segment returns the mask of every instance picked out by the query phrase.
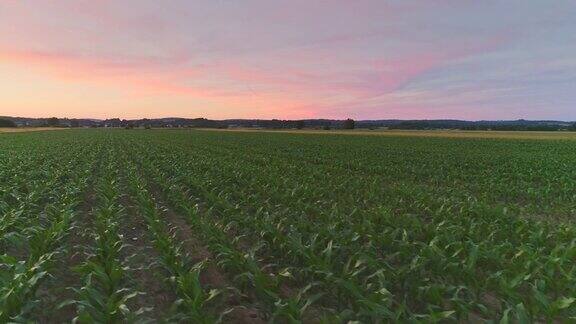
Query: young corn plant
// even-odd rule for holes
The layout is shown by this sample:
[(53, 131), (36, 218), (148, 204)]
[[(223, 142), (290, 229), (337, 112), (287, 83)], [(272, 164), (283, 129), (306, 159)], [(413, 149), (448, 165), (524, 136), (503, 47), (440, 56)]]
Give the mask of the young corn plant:
[(61, 306), (72, 304), (77, 306), (77, 316), (75, 320), (82, 323), (119, 323), (136, 321), (144, 310), (132, 311), (128, 306), (128, 301), (135, 297), (138, 293), (126, 287), (126, 273), (128, 269), (121, 260), (121, 251), (125, 245), (119, 232), (120, 221), (123, 216), (123, 209), (119, 202), (119, 195), (118, 171), (116, 163), (104, 165), (105, 170), (102, 177), (97, 185), (97, 206), (93, 213), (95, 226), (93, 236), (95, 245), (90, 247), (91, 252), (85, 263), (75, 269), (84, 275), (84, 286), (80, 288), (73, 288), (77, 295), (77, 299), (64, 302)]
[(36, 219), (35, 223), (31, 223), (22, 238), (26, 247), (25, 260), (19, 254), (18, 257), (5, 254), (0, 258), (0, 279), (2, 283), (0, 287), (0, 322), (29, 321), (28, 316), (32, 313), (37, 302), (35, 295), (38, 288), (54, 269), (52, 267), (55, 259), (60, 253), (64, 239), (68, 232), (82, 193), (86, 185), (86, 179), (93, 164), (92, 155), (75, 155), (79, 160), (74, 169), (66, 176), (70, 179), (56, 191), (52, 192), (53, 196), (42, 212), (43, 218)]
[[(287, 303), (279, 293), (280, 277), (272, 275), (266, 272), (266, 265), (262, 267), (262, 261), (256, 257), (257, 244), (247, 252), (240, 252), (236, 245), (240, 237), (231, 238), (227, 235), (226, 224), (222, 223), (211, 223), (206, 220), (216, 217), (211, 217), (211, 210), (205, 217), (200, 215), (196, 205), (190, 203), (188, 197), (182, 195), (183, 191), (177, 190), (181, 187), (174, 184), (169, 184), (161, 177), (157, 177), (158, 184), (164, 191), (169, 201), (175, 206), (179, 206), (181, 210), (187, 212), (189, 224), (196, 230), (217, 258), (219, 265), (230, 273), (234, 273), (236, 279), (243, 291), (254, 289), (258, 299), (262, 301), (272, 315), (276, 307), (283, 307), (285, 311), (277, 314), (287, 315), (286, 311), (295, 309), (282, 306)], [(289, 315), (293, 318), (300, 318), (301, 314), (295, 312)]]
[(170, 275), (169, 281), (175, 289), (179, 299), (175, 302), (179, 312), (175, 319), (197, 323), (211, 323), (215, 322), (214, 316), (208, 312), (208, 307), (215, 299), (219, 295), (219, 291), (215, 289), (208, 290), (203, 287), (200, 281), (200, 275), (204, 268), (204, 261), (192, 264), (187, 256), (182, 253), (182, 246), (165, 226), (159, 213), (159, 208), (148, 192), (144, 179), (139, 176), (134, 166), (127, 161), (127, 176), (131, 192), (137, 203), (141, 213), (146, 221), (156, 249), (160, 252), (162, 263)]

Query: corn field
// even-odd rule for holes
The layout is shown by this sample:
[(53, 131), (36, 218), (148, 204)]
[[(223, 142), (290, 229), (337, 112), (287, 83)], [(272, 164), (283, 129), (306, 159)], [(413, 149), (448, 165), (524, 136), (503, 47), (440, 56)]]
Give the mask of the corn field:
[(545, 323), (576, 322), (576, 142), (569, 140), (350, 136), (334, 135), (158, 130), (66, 130), (68, 131), (0, 134), (0, 323), (160, 323)]

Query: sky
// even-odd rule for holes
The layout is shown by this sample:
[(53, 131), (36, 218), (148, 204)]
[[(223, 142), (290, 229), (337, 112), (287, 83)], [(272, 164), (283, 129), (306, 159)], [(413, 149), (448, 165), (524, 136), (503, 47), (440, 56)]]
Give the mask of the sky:
[(0, 0), (0, 115), (35, 117), (110, 118), (204, 117), (216, 119), (237, 118), (266, 118), (299, 119), (309, 118), (400, 119), (541, 119), (576, 120), (576, 0), (161, 0)]

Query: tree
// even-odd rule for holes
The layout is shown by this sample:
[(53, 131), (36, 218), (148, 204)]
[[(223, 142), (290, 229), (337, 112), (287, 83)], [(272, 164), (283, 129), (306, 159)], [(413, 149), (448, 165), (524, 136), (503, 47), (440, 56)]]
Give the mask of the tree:
[(572, 124), (570, 128), (571, 131), (576, 131), (576, 122)]
[(104, 120), (104, 126), (107, 127), (121, 127), (122, 125), (122, 123), (120, 119), (118, 118), (111, 118), (113, 119), (108, 119)]
[(303, 129), (305, 127), (305, 123), (304, 120), (300, 120), (296, 121), (296, 128), (299, 129)]
[(355, 122), (354, 120), (349, 118), (344, 121), (342, 128), (345, 129), (354, 129), (355, 127)]
[(47, 119), (47, 125), (50, 127), (58, 127), (60, 125), (59, 120), (59, 119), (55, 117), (52, 117)]
[(13, 128), (18, 126), (11, 120), (5, 119), (4, 119), (0, 119), (0, 127)]
[(80, 127), (80, 123), (79, 120), (75, 119), (72, 119), (70, 122), (70, 126), (74, 128), (76, 128)]

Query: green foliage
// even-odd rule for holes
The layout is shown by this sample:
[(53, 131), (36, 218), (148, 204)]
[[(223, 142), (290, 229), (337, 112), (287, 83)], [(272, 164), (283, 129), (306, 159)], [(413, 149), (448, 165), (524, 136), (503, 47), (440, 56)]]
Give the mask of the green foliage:
[[(74, 305), (78, 322), (145, 322), (147, 311), (158, 305), (139, 305), (140, 292), (132, 287), (133, 273), (126, 254), (126, 240), (121, 233), (127, 217), (138, 217), (157, 255), (158, 277), (174, 293), (173, 308), (166, 321), (202, 323), (227, 322), (240, 307), (257, 309), (267, 321), (280, 323), (337, 322), (385, 323), (390, 322), (464, 322), (487, 321), (504, 323), (569, 322), (576, 318), (576, 267), (576, 230), (572, 218), (576, 210), (576, 155), (573, 141), (458, 139), (189, 131), (135, 131), (71, 130), (63, 134), (44, 133), (3, 135), (0, 147), (0, 322), (30, 322), (43, 296), (37, 293), (58, 269), (53, 267), (67, 244), (67, 237), (80, 234), (71, 230), (80, 212), (89, 215), (90, 222), (81, 230), (89, 234), (80, 266), (76, 268), (83, 282), (70, 288), (75, 296), (61, 305)], [(168, 210), (183, 221), (176, 226), (189, 227), (194, 238), (208, 250), (208, 256), (187, 249), (167, 215)], [(221, 287), (215, 287), (202, 280), (212, 266), (225, 276)], [(91, 185), (95, 190), (95, 202), (90, 213), (78, 205)], [(133, 204), (138, 216), (125, 212)]]
[(343, 122), (342, 127), (344, 129), (354, 129), (355, 127), (355, 122), (354, 120), (349, 118), (350, 119), (347, 119)]
[(72, 220), (75, 216), (75, 211), (80, 199), (79, 195), (86, 184), (85, 180), (94, 162), (94, 154), (80, 147), (75, 150), (68, 150), (64, 153), (60, 152), (70, 144), (66, 141), (55, 143), (38, 137), (34, 143), (25, 138), (22, 142), (19, 137), (12, 138), (8, 137), (8, 145), (19, 150), (8, 155), (0, 155), (0, 164), (7, 168), (0, 172), (1, 181), (0, 186), (0, 234), (0, 246), (3, 253), (0, 257), (0, 322), (24, 322), (37, 304), (36, 293), (39, 287), (51, 274), (55, 260), (60, 254), (64, 240), (68, 234)]
[(71, 304), (76, 304), (78, 315), (75, 319), (81, 323), (121, 323), (134, 320), (141, 312), (129, 310), (128, 301), (136, 296), (138, 292), (132, 291), (126, 287), (125, 278), (128, 268), (122, 263), (121, 254), (123, 247), (122, 237), (119, 233), (120, 222), (123, 215), (123, 208), (119, 201), (118, 166), (113, 162), (103, 166), (103, 173), (96, 186), (97, 198), (97, 205), (93, 213), (95, 225), (93, 236), (94, 245), (89, 247), (90, 254), (86, 262), (77, 269), (84, 277), (84, 286), (79, 289), (75, 289), (78, 299), (65, 302), (64, 305)]
[[(574, 183), (568, 180), (575, 172), (567, 166), (573, 155), (564, 151), (573, 143), (559, 142), (504, 140), (343, 137), (325, 137), (310, 135), (211, 134), (195, 132), (151, 139), (166, 144), (157, 146), (144, 145), (141, 135), (125, 138), (126, 148), (148, 176), (161, 187), (170, 203), (189, 215), (189, 222), (216, 253), (220, 266), (237, 275), (238, 284), (257, 292), (258, 299), (273, 301), (268, 306), (271, 316), (302, 319), (305, 315), (296, 311), (286, 315), (290, 299), (279, 294), (282, 282), (299, 285), (317, 282), (302, 298), (320, 295), (312, 304), (315, 313), (321, 310), (325, 319), (343, 321), (421, 321), (466, 320), (470, 318), (499, 319), (506, 313), (511, 321), (568, 318), (575, 314), (572, 304), (563, 309), (549, 306), (557, 300), (570, 301), (574, 279), (570, 262), (574, 227), (546, 221), (546, 215), (560, 219), (572, 213)], [(253, 248), (237, 255), (247, 237)], [(547, 300), (530, 290), (536, 279), (545, 282), (535, 287)], [(558, 273), (564, 273), (564, 284), (558, 285)], [(554, 151), (556, 160), (546, 159)], [(559, 251), (566, 253), (557, 260)]]
[(51, 117), (46, 120), (47, 125), (51, 127), (56, 127), (60, 126), (60, 122), (58, 118), (54, 117)]
[(13, 128), (18, 126), (11, 120), (5, 119), (0, 119), (0, 127), (4, 127)]

